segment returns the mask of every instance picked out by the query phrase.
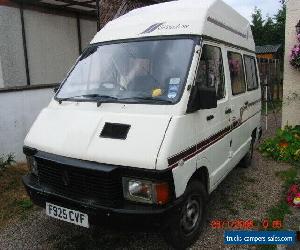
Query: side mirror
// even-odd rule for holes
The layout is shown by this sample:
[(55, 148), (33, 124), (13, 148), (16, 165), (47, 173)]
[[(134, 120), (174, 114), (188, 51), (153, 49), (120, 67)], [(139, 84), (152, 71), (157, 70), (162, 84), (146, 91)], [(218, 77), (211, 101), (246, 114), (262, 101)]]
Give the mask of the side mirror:
[(217, 97), (215, 88), (202, 88), (197, 86), (197, 85), (198, 84), (194, 85), (191, 91), (190, 97), (187, 109), (187, 113), (192, 113), (199, 110), (217, 108)]

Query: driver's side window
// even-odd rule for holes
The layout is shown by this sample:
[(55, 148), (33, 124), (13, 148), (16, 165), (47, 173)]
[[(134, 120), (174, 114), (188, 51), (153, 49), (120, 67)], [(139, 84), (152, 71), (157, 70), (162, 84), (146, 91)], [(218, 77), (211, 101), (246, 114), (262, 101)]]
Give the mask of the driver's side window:
[(225, 81), (223, 64), (222, 53), (221, 49), (218, 47), (205, 44), (202, 49), (202, 53), (200, 61), (196, 78), (196, 84), (201, 88), (210, 88), (208, 89), (214, 88), (217, 95), (217, 99), (219, 100), (225, 97)]

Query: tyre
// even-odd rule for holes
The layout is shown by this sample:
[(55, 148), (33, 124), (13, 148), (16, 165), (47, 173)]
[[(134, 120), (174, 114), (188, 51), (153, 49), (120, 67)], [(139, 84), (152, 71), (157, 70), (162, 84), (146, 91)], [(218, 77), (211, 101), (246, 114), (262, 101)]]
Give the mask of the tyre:
[(252, 164), (254, 149), (254, 142), (255, 144), (253, 137), (252, 139), (249, 150), (245, 156), (243, 158), (240, 163), (240, 166), (244, 168), (249, 168)]
[(206, 190), (201, 182), (196, 181), (192, 181), (188, 186), (184, 194), (184, 201), (181, 207), (173, 214), (169, 220), (168, 226), (163, 233), (166, 242), (176, 249), (185, 249), (193, 244), (198, 238), (204, 227), (206, 219), (206, 207), (208, 196)]

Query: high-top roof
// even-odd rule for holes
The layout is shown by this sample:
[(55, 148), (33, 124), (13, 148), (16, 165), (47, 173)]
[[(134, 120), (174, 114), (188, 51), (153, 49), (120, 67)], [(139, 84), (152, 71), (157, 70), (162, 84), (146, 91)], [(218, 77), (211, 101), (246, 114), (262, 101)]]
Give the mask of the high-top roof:
[(255, 51), (255, 47), (250, 24), (247, 20), (232, 8), (221, 0), (178, 0), (154, 5), (136, 9), (110, 22), (101, 30), (95, 36), (91, 43), (125, 39), (146, 37), (153, 36), (178, 35), (201, 35), (211, 37), (229, 43)]

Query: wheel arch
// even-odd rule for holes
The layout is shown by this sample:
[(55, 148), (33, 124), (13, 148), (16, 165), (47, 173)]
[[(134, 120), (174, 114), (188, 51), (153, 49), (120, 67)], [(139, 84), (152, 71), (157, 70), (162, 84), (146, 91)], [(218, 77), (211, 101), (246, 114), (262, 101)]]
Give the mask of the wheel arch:
[(256, 141), (258, 136), (257, 137), (257, 133), (258, 129), (256, 128), (252, 131), (251, 138), (252, 136), (252, 140)]
[(189, 178), (188, 184), (192, 181), (197, 180), (201, 182), (204, 186), (208, 194), (210, 189), (210, 184), (209, 173), (208, 168), (206, 166), (202, 166), (198, 168), (197, 169), (193, 174), (190, 179)]

